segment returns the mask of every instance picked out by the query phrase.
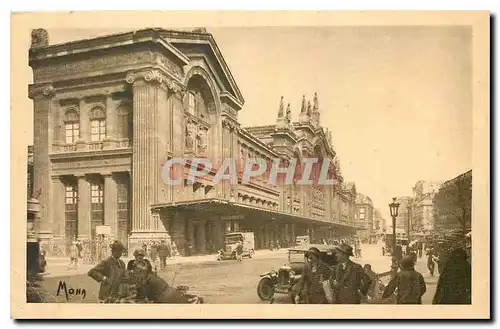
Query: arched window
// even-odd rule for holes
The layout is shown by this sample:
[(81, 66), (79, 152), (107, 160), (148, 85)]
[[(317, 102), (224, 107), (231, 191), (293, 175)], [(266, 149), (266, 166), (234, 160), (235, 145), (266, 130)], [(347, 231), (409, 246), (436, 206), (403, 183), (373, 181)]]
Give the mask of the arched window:
[(66, 144), (72, 144), (76, 142), (79, 138), (80, 130), (79, 121), (79, 117), (78, 112), (74, 109), (70, 109), (65, 112), (64, 120), (65, 128), (65, 140)]
[(106, 137), (106, 117), (104, 109), (101, 107), (95, 107), (90, 111), (91, 133), (91, 142), (99, 142), (103, 141)]

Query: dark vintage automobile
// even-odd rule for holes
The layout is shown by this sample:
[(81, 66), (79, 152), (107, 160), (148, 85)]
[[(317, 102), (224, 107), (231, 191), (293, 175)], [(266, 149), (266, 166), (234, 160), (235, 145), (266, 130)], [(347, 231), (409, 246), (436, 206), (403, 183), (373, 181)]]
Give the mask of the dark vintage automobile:
[(290, 296), (292, 303), (295, 303), (295, 297), (298, 292), (293, 288), (298, 282), (304, 269), (306, 260), (305, 253), (312, 247), (316, 247), (321, 253), (321, 260), (331, 266), (337, 263), (334, 251), (335, 246), (329, 246), (321, 244), (309, 244), (300, 246), (294, 247), (288, 249), (288, 263), (278, 269), (263, 273), (257, 287), (257, 293), (260, 299), (264, 301), (268, 301), (272, 300), (275, 294), (287, 294)]

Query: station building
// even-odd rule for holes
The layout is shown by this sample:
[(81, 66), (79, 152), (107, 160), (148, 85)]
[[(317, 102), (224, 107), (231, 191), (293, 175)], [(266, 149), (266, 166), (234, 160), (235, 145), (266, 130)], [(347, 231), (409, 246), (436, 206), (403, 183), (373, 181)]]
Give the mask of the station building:
[[(43, 248), (49, 252), (56, 246), (63, 251), (75, 239), (90, 239), (95, 237), (97, 226), (108, 225), (111, 229), (111, 235), (132, 249), (151, 239), (174, 241), (182, 255), (190, 244), (195, 254), (206, 254), (208, 242), (214, 248), (223, 247), (224, 233), (242, 230), (255, 232), (256, 248), (267, 248), (271, 241), (294, 241), (296, 236), (309, 235), (313, 241), (355, 234), (354, 207), (356, 192), (354, 184), (344, 182), (329, 132), (321, 126), (318, 96), (303, 98), (297, 120), (292, 120), (291, 107), (277, 97), (277, 108), (268, 110), (276, 115), (276, 124), (258, 127), (242, 127), (238, 120), (238, 112), (244, 109), (245, 101), (212, 35), (201, 29), (186, 31), (147, 29), (60, 44), (50, 45), (47, 30), (33, 30), (29, 59), (33, 74), (33, 83), (28, 88), (34, 107), (33, 190), (41, 204), (40, 214), (35, 226)], [(287, 161), (309, 157), (330, 159), (339, 184), (326, 186), (268, 185), (265, 175), (244, 184), (232, 184), (227, 180), (215, 185), (210, 177), (198, 177), (192, 184), (187, 182), (181, 187), (168, 185), (161, 179), (163, 164), (173, 157), (207, 157), (217, 166), (226, 158), (262, 158), (269, 162), (276, 157)], [(184, 170), (189, 171), (191, 163), (187, 160)], [(237, 177), (241, 183), (241, 169)]]

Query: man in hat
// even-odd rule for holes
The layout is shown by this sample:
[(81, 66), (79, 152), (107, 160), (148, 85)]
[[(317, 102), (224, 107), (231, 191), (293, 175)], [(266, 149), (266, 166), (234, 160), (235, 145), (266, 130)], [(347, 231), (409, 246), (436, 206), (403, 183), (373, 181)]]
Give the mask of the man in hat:
[(88, 275), (96, 281), (101, 283), (98, 297), (101, 302), (105, 300), (109, 297), (118, 297), (120, 285), (126, 278), (126, 268), (124, 263), (120, 258), (126, 248), (119, 241), (115, 241), (110, 245), (111, 251), (111, 256), (105, 259), (89, 270)]
[(371, 284), (371, 280), (360, 264), (355, 263), (350, 260), (350, 256), (354, 256), (352, 247), (344, 243), (336, 247), (337, 258), (339, 262), (332, 270), (331, 277), (332, 286), (335, 293), (335, 303), (342, 304), (360, 304), (362, 297), (365, 299)]
[(304, 302), (310, 304), (328, 304), (325, 294), (323, 283), (324, 281), (329, 279), (331, 270), (328, 265), (321, 260), (321, 254), (317, 247), (311, 247), (307, 252), (305, 256), (307, 260), (304, 270), (295, 288), (298, 293), (296, 300), (296, 302)]
[(401, 271), (391, 280), (385, 289), (382, 298), (389, 298), (397, 289), (397, 293), (396, 304), (422, 304), (422, 297), (426, 290), (426, 285), (422, 274), (414, 270), (415, 260), (415, 255), (410, 255), (403, 258), (400, 262)]
[(137, 261), (140, 260), (145, 262), (150, 271), (152, 271), (152, 267), (151, 262), (147, 259), (143, 258), (145, 257), (145, 253), (144, 249), (140, 248), (134, 251), (133, 255), (135, 259), (134, 260), (130, 260), (127, 265), (127, 270), (130, 271), (134, 270)]

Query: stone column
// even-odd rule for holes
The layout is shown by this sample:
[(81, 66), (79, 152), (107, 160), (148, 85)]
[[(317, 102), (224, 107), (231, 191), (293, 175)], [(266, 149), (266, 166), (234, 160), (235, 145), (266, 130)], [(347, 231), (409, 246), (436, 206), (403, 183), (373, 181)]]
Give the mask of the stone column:
[(129, 240), (129, 248), (134, 248), (136, 243), (142, 239), (148, 239), (153, 238), (170, 240), (170, 236), (163, 225), (158, 231), (152, 230), (151, 223), (153, 223), (150, 205), (159, 203), (159, 189), (162, 171), (162, 165), (163, 159), (159, 159), (158, 152), (159, 136), (158, 115), (159, 111), (166, 111), (168, 107), (167, 94), (171, 99), (175, 95), (174, 91), (180, 91), (181, 87), (160, 71), (155, 69), (149, 69), (145, 71), (130, 73), (125, 80), (132, 85), (133, 97), (133, 136), (132, 177), (132, 231)]
[(186, 244), (185, 248), (186, 252), (186, 255), (190, 255), (188, 253), (189, 251), (187, 247), (189, 245), (193, 246), (190, 251), (191, 251), (192, 254), (194, 252), (194, 233), (193, 222), (189, 219), (185, 219), (187, 220), (186, 227), (186, 238), (185, 236)]
[(202, 219), (202, 220), (199, 221), (198, 226), (199, 224), (197, 240), (198, 252), (202, 254), (206, 253), (206, 221)]
[(106, 137), (105, 148), (116, 148), (116, 143), (117, 135), (116, 137), (117, 116), (116, 107), (113, 101), (111, 94), (106, 96)]
[(59, 176), (53, 176), (51, 186), (52, 191), (51, 210), (51, 217), (53, 222), (53, 226), (54, 244), (57, 244), (60, 250), (64, 250), (65, 240), (64, 242), (65, 232), (65, 188), (64, 184)]
[(89, 114), (89, 110), (87, 104), (84, 99), (81, 99), (79, 103), (80, 119), (80, 136), (77, 142), (77, 146), (78, 150), (87, 150), (87, 146), (91, 139), (90, 123)]
[(90, 184), (84, 175), (76, 177), (78, 178), (78, 238), (87, 239), (91, 237), (90, 227), (91, 205), (91, 199)]
[(49, 154), (50, 152), (50, 146), (52, 141), (51, 130), (52, 97), (54, 96), (54, 89), (52, 85), (29, 85), (29, 97), (33, 100), (34, 108), (34, 143), (33, 147), (34, 151), (34, 156), (33, 160), (34, 168), (34, 174), (33, 189), (35, 196), (40, 202), (40, 209), (39, 218), (35, 223), (34, 227), (40, 238), (42, 246), (46, 249), (50, 249), (47, 245), (52, 237), (52, 218), (50, 210), (51, 206), (51, 175)]
[(111, 231), (112, 237), (116, 239), (118, 237), (117, 208), (117, 185), (115, 180), (111, 172), (100, 173), (104, 178), (104, 224), (111, 226)]
[(157, 109), (156, 97), (158, 92), (159, 87), (143, 80), (140, 80), (133, 83), (133, 87), (134, 107), (133, 111), (134, 133), (132, 163), (132, 193), (133, 197), (132, 206), (132, 231), (149, 231), (150, 215), (149, 205), (155, 201), (156, 188), (158, 177), (158, 169), (156, 166), (156, 158), (154, 140), (156, 134), (154, 121), (155, 119), (154, 114)]

